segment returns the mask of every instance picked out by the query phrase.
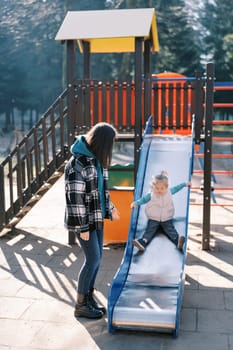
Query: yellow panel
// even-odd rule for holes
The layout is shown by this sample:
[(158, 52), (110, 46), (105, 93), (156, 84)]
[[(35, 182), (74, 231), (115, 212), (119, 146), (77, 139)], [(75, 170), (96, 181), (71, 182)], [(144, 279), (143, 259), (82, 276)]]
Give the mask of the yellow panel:
[(154, 51), (158, 52), (159, 50), (159, 45), (158, 34), (156, 20), (155, 12), (152, 19), (151, 28), (153, 40), (153, 51)]
[(135, 48), (135, 41), (133, 37), (129, 37), (125, 38), (118, 38), (94, 39), (90, 40), (90, 52), (97, 52), (95, 53), (102, 52), (108, 53), (113, 52), (134, 52)]
[[(116, 38), (94, 39), (90, 39), (84, 40), (89, 42), (90, 44), (90, 52), (93, 53), (114, 53), (131, 52), (135, 52), (135, 38), (133, 37), (129, 37), (125, 38)], [(158, 40), (153, 43), (152, 51), (159, 51), (158, 42)], [(80, 40), (78, 40), (78, 45), (81, 53), (83, 53), (83, 48), (82, 44)]]

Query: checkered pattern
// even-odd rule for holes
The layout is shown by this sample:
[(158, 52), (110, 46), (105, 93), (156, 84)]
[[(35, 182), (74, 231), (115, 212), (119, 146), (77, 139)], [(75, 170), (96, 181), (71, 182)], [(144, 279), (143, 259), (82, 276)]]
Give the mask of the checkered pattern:
[[(94, 158), (90, 158), (84, 155), (77, 155), (76, 157), (72, 157), (65, 167), (65, 195), (66, 199), (65, 218), (65, 225), (68, 230), (83, 232), (103, 229), (103, 220), (100, 202), (100, 196), (98, 190), (98, 181), (96, 165), (96, 161)], [(110, 203), (109, 193), (107, 189), (107, 185), (108, 173), (106, 168), (103, 171), (105, 195), (106, 217), (111, 219), (111, 213), (113, 206), (111, 202)]]

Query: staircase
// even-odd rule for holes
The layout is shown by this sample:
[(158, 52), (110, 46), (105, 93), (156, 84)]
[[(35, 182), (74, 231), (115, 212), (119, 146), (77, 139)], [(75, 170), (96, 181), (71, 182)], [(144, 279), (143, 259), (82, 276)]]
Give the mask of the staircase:
[(38, 122), (28, 133), (6, 158), (0, 165), (0, 230), (13, 228), (30, 210), (47, 191), (60, 177), (63, 173), (65, 163), (69, 156), (68, 96), (69, 92), (67, 88), (56, 100)]

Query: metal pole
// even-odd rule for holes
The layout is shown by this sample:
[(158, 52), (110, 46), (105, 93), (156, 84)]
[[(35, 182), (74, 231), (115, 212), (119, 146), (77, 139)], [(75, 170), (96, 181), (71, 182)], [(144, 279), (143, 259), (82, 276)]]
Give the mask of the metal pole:
[(213, 111), (214, 89), (214, 63), (207, 63), (206, 85), (205, 106), (205, 128), (204, 161), (204, 180), (203, 203), (203, 223), (202, 246), (203, 250), (209, 250), (210, 232), (210, 225), (211, 203), (211, 176), (212, 166), (211, 162), (212, 154), (212, 129)]

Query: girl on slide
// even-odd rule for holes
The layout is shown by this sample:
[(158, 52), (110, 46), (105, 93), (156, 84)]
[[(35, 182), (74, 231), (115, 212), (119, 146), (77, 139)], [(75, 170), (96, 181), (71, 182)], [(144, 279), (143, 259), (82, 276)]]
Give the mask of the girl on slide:
[(173, 187), (169, 189), (168, 184), (168, 175), (166, 171), (161, 171), (161, 173), (153, 178), (151, 185), (151, 191), (144, 196), (132, 203), (131, 204), (131, 208), (135, 208), (143, 204), (146, 204), (145, 211), (148, 220), (146, 229), (142, 237), (138, 239), (133, 240), (133, 245), (143, 252), (151, 241), (154, 238), (158, 231), (158, 228), (161, 227), (166, 235), (177, 247), (182, 252), (185, 241), (185, 236), (179, 236), (174, 226), (173, 222), (174, 210), (174, 206), (172, 198), (172, 195), (183, 189), (185, 187), (191, 187), (191, 182), (182, 183)]

